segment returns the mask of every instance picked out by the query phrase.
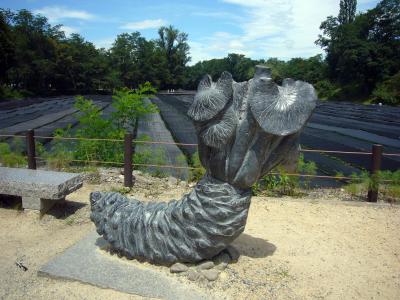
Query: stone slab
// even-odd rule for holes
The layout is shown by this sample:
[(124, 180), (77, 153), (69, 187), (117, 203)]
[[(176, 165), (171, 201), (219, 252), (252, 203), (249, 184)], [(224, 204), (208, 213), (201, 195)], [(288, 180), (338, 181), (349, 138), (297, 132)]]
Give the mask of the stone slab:
[(61, 199), (70, 193), (80, 188), (83, 182), (81, 176), (78, 174), (72, 173), (25, 169), (0, 167), (0, 194), (14, 195), (18, 196), (48, 199)]
[(132, 264), (117, 259), (113, 257), (109, 257), (99, 251), (99, 247), (104, 247), (107, 242), (94, 231), (86, 237), (64, 252), (50, 261), (39, 270), (39, 275), (69, 280), (74, 280), (104, 288), (108, 288), (127, 293), (146, 297), (177, 300), (182, 299), (210, 299), (207, 295), (189, 285), (185, 285), (170, 277), (165, 274), (144, 267), (140, 268)]
[(36, 210), (42, 212), (40, 213), (44, 213), (51, 209), (56, 203), (61, 203), (65, 201), (65, 198), (60, 199), (56, 200), (48, 199), (43, 199), (32, 197), (22, 197), (22, 207), (25, 209)]

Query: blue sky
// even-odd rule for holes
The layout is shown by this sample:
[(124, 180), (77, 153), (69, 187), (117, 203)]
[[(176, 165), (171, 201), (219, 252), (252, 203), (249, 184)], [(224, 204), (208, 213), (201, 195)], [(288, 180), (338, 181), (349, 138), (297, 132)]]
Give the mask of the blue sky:
[[(192, 64), (200, 60), (223, 57), (230, 53), (240, 53), (255, 59), (274, 57), (286, 60), (295, 57), (307, 57), (323, 52), (314, 43), (319, 33), (319, 25), (329, 15), (338, 15), (340, 0), (235, 0), (169, 1), (151, 0), (145, 1), (131, 0), (72, 0), (68, 1), (54, 0), (1, 0), (1, 7), (16, 10), (24, 8), (46, 16), (51, 24), (64, 24), (63, 30), (68, 34), (74, 32), (80, 34), (98, 47), (108, 48), (119, 33), (137, 31), (147, 38), (156, 38), (158, 28), (162, 25), (172, 25), (189, 34), (189, 42), (191, 49)], [(374, 7), (379, 0), (358, 0), (358, 12)]]

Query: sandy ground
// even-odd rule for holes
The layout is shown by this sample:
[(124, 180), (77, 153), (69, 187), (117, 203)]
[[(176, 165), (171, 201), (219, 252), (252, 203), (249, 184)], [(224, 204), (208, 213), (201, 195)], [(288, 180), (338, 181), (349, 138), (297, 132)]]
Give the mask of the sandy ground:
[[(297, 199), (285, 198), (253, 197), (246, 230), (233, 244), (241, 253), (240, 261), (229, 265), (216, 282), (189, 283), (182, 278), (177, 278), (184, 283), (205, 291), (216, 299), (400, 299), (400, 206), (357, 204), (335, 200), (335, 191)], [(0, 208), (0, 299), (143, 299), (138, 297), (81, 283), (38, 277), (37, 270), (53, 257), (61, 253), (94, 229), (89, 219), (88, 194), (95, 190), (106, 190), (117, 184), (102, 181), (95, 184), (86, 183), (83, 188), (69, 196), (66, 205), (57, 207), (40, 219), (36, 213), (18, 211), (11, 208)], [(131, 195), (147, 200), (156, 197), (163, 200), (177, 198), (191, 189), (186, 184), (164, 179), (152, 179), (145, 176), (137, 176), (137, 181)], [(25, 271), (15, 265), (20, 262), (29, 269)], [(119, 176), (115, 174), (115, 181), (120, 180)]]

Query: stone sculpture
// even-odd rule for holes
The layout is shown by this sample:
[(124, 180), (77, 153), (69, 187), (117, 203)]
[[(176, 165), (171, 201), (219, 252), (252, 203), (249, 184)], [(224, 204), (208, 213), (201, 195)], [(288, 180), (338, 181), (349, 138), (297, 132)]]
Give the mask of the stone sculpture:
[(244, 231), (251, 199), (251, 187), (262, 176), (279, 164), (287, 162), (298, 152), (298, 136), (315, 107), (317, 98), (314, 88), (308, 83), (285, 78), (281, 87), (272, 80), (270, 70), (263, 66), (257, 66), (254, 78), (246, 82), (236, 83), (229, 72), (224, 72), (216, 83), (207, 75), (199, 82), (198, 90), (188, 114), (194, 122), (198, 137), (198, 148), (201, 162), (207, 172), (190, 193), (178, 201), (145, 203), (125, 197), (117, 193), (93, 192), (90, 197), (91, 203), (91, 218), (100, 234), (110, 243), (112, 247), (129, 258), (140, 257), (156, 263), (195, 262), (211, 258), (218, 254)]

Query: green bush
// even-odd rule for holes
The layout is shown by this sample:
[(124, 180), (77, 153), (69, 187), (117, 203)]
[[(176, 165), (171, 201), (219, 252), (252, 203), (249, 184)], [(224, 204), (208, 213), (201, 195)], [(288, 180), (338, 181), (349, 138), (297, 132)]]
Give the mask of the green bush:
[(190, 169), (189, 177), (189, 181), (197, 181), (199, 180), (205, 175), (206, 171), (204, 167), (202, 166), (199, 155), (198, 151), (196, 151), (191, 157), (189, 161), (189, 165), (195, 169)]
[[(126, 132), (133, 132), (138, 118), (157, 111), (156, 106), (150, 103), (146, 103), (144, 99), (155, 93), (155, 89), (151, 87), (150, 83), (143, 84), (136, 90), (130, 90), (126, 88), (114, 91), (112, 106), (115, 109), (109, 118), (104, 117), (101, 108), (95, 105), (92, 100), (79, 96), (76, 97), (75, 108), (79, 111), (76, 115), (78, 122), (76, 133), (71, 133), (71, 127), (64, 129), (58, 129), (56, 132), (56, 137), (73, 137), (81, 138), (81, 140), (73, 140), (63, 141), (55, 139), (54, 146), (48, 157), (50, 163), (60, 163), (59, 167), (71, 161), (72, 159), (86, 161), (102, 161), (119, 163), (123, 162), (124, 145), (122, 142), (99, 140), (84, 140), (87, 139), (102, 139), (123, 140)], [(137, 154), (136, 159), (144, 160)], [(149, 156), (147, 153), (142, 155)]]
[(329, 100), (338, 98), (339, 95), (341, 91), (342, 90), (330, 81), (326, 79), (327, 80), (322, 80), (317, 82), (314, 86), (317, 91), (318, 95), (319, 100)]
[[(143, 164), (147, 165), (151, 164), (152, 165), (166, 165), (166, 152), (165, 148), (153, 148), (150, 144), (142, 143), (138, 142), (137, 144), (141, 147), (135, 147), (135, 152), (133, 156), (133, 162), (135, 169), (141, 170), (149, 173), (153, 176), (162, 178), (167, 176), (165, 168), (161, 167), (154, 167), (142, 166)], [(137, 136), (136, 141), (143, 141), (147, 142), (152, 140), (150, 137), (146, 135), (142, 135), (138, 137)]]
[(383, 201), (396, 202), (400, 202), (400, 170), (394, 172), (388, 171), (381, 171), (376, 174), (371, 176), (367, 171), (363, 171), (359, 174), (352, 174), (351, 176), (353, 179), (345, 186), (345, 190), (350, 194), (352, 198), (366, 199), (369, 190), (378, 190)]
[(12, 152), (10, 145), (6, 143), (0, 143), (0, 162), (2, 166), (11, 167), (23, 167), (27, 165), (27, 161), (26, 157), (22, 154), (22, 147), (21, 140), (19, 139), (13, 139), (12, 144), (14, 150)]
[(35, 95), (32, 92), (22, 89), (17, 90), (10, 87), (6, 85), (0, 85), (0, 101), (5, 100), (3, 101), (10, 100), (20, 100), (27, 97)]
[(387, 80), (377, 85), (377, 86), (373, 92), (374, 100), (374, 102), (380, 102), (385, 103), (391, 105), (399, 105), (400, 103), (400, 72), (397, 73), (397, 74), (391, 77)]
[[(178, 167), (183, 167), (187, 165), (187, 159), (185, 155), (181, 153), (176, 158), (176, 162)], [(178, 179), (183, 177), (182, 176), (182, 175), (185, 170), (186, 169), (176, 169), (176, 174)], [(190, 176), (190, 170), (189, 172), (189, 178)]]
[[(262, 177), (252, 188), (253, 194), (257, 194), (266, 192), (267, 194), (276, 195), (299, 196), (303, 193), (299, 191), (300, 183), (300, 177), (296, 176), (289, 175), (287, 171), (281, 166), (279, 166), (270, 172), (273, 173), (279, 173), (277, 174), (268, 174)], [(296, 171), (297, 173), (307, 175), (316, 175), (317, 165), (313, 162), (305, 162), (303, 154), (300, 154), (298, 160)], [(303, 187), (308, 188), (311, 180), (309, 177), (304, 177), (303, 182)]]

